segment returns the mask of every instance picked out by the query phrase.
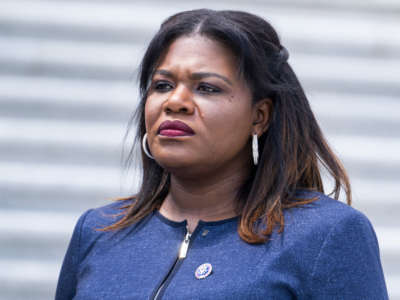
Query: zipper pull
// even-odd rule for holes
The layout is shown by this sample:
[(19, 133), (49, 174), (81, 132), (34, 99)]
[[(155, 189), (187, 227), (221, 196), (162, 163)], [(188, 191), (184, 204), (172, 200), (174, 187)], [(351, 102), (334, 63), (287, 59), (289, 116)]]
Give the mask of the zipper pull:
[(184, 258), (185, 258), (187, 253), (190, 240), (191, 235), (187, 229), (187, 232), (183, 241), (180, 248), (179, 255), (179, 259)]

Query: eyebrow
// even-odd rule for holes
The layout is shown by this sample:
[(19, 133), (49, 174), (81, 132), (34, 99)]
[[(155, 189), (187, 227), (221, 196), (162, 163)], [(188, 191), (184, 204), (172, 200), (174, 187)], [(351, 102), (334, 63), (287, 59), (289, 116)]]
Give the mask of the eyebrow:
[[(192, 73), (190, 77), (194, 80), (198, 80), (203, 79), (209, 77), (216, 77), (223, 80), (228, 84), (232, 86), (233, 85), (231, 81), (226, 77), (217, 73), (209, 72), (195, 72), (197, 73)], [(155, 71), (155, 74), (159, 74), (164, 76), (172, 78), (174, 77), (172, 73), (166, 70), (160, 69)]]

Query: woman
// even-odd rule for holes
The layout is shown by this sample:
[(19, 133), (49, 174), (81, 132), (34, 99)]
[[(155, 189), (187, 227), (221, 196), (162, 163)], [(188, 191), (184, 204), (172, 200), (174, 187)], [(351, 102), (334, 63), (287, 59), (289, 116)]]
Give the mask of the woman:
[(275, 31), (265, 20), (245, 12), (196, 10), (179, 13), (166, 20), (151, 42), (142, 61), (140, 73), (141, 102), (138, 111), (138, 137), (143, 143), (143, 175), (141, 188), (137, 195), (85, 213), (78, 221), (60, 274), (56, 299), (317, 299), (388, 299), (375, 234), (367, 218), (351, 207), (324, 195), (320, 166), (324, 167), (335, 181), (334, 198), (338, 198), (340, 190), (345, 190), (349, 205), (351, 200), (349, 181), (343, 168), (324, 140), (302, 88), (287, 61), (288, 53), (281, 44)]

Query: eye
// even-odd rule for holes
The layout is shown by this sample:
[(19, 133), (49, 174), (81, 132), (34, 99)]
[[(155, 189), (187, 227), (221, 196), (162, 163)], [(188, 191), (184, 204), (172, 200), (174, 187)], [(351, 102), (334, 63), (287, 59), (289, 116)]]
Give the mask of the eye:
[(220, 93), (221, 91), (221, 89), (215, 86), (209, 84), (203, 83), (201, 83), (198, 88), (199, 91), (203, 93), (211, 94), (214, 93)]
[(159, 92), (167, 92), (173, 89), (173, 85), (170, 83), (166, 81), (155, 81), (153, 85), (154, 90), (158, 91)]

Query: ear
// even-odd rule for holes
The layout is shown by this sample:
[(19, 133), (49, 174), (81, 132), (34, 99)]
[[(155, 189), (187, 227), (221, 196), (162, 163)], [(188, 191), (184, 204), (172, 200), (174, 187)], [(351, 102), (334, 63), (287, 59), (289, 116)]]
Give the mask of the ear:
[(271, 114), (272, 116), (272, 111), (273, 107), (272, 100), (268, 98), (260, 100), (258, 102), (253, 105), (253, 133), (252, 131), (253, 135), (254, 133), (260, 136), (265, 132), (267, 131), (269, 124)]

